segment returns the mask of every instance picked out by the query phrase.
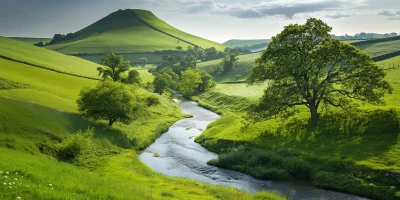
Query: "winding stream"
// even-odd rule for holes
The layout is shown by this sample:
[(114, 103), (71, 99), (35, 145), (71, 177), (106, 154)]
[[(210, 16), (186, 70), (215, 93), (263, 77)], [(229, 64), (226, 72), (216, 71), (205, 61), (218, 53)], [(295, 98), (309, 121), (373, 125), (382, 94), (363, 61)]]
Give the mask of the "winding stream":
[[(321, 189), (306, 183), (301, 182), (283, 181), (265, 181), (256, 179), (248, 175), (238, 172), (207, 165), (207, 161), (218, 157), (218, 155), (207, 150), (194, 141), (194, 136), (200, 135), (207, 125), (220, 117), (219, 115), (203, 108), (199, 106), (196, 102), (175, 100), (180, 106), (183, 113), (188, 114), (192, 114), (193, 118), (181, 119), (171, 126), (169, 130), (165, 133), (144, 151), (140, 154), (140, 160), (154, 170), (169, 176), (188, 178), (197, 181), (217, 185), (225, 185), (244, 190), (253, 193), (263, 190), (276, 192), (291, 199), (300, 199), (305, 200), (312, 199), (335, 200), (358, 200), (365, 199), (354, 195)], [(153, 157), (154, 152), (160, 153), (160, 157)]]

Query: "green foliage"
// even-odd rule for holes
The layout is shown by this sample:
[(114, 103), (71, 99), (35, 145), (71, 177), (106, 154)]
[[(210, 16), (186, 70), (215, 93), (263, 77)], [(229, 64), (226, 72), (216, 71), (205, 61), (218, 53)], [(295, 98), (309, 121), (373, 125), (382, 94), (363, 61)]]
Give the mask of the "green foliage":
[(80, 112), (88, 116), (97, 120), (104, 119), (109, 121), (109, 126), (112, 126), (114, 122), (118, 121), (129, 124), (132, 120), (143, 112), (143, 106), (138, 97), (124, 86), (119, 83), (115, 82), (107, 81), (103, 81), (98, 84), (95, 88), (91, 89), (86, 89), (82, 90), (77, 101), (78, 106)]
[(161, 104), (160, 103), (160, 101), (158, 97), (153, 95), (150, 95), (152, 96), (148, 96), (146, 99), (147, 105), (149, 107), (153, 106)]
[(141, 58), (140, 59), (142, 63), (142, 67), (144, 68), (145, 67), (148, 60), (149, 59), (143, 57)]
[[(124, 62), (124, 61), (122, 56), (112, 53), (111, 53), (107, 55), (102, 59), (101, 64), (107, 68), (99, 67), (97, 69), (99, 73), (98, 76), (102, 76), (103, 80), (107, 80), (105, 79), (110, 78), (114, 81), (118, 81), (121, 79), (120, 75), (125, 72), (129, 70), (131, 68), (129, 60)], [(135, 78), (134, 75), (138, 75), (133, 72), (133, 77), (130, 78)]]
[(142, 82), (142, 80), (140, 76), (140, 73), (136, 70), (132, 70), (128, 72), (128, 76), (127, 78), (122, 80), (122, 82), (131, 84), (135, 84), (140, 86)]
[(239, 59), (238, 54), (236, 53), (232, 53), (228, 55), (223, 58), (220, 65), (222, 66), (222, 72), (225, 73), (229, 72), (230, 71), (234, 68), (235, 64)]
[(297, 111), (295, 106), (302, 105), (307, 106), (310, 111), (311, 119), (315, 121), (319, 116), (318, 109), (322, 106), (332, 106), (348, 110), (356, 106), (350, 102), (354, 100), (377, 104), (384, 103), (381, 99), (385, 93), (392, 93), (392, 88), (385, 79), (385, 74), (371, 59), (368, 55), (351, 45), (333, 39), (329, 33), (333, 29), (320, 20), (310, 18), (305, 25), (289, 25), (279, 34), (273, 38), (266, 51), (262, 54), (247, 81), (248, 85), (268, 81), (268, 86), (258, 104), (253, 105), (249, 113), (249, 117), (256, 120), (262, 120), (273, 117), (280, 116), (286, 117), (292, 115)]
[(63, 161), (67, 161), (71, 162), (72, 161), (77, 157), (91, 145), (91, 140), (95, 133), (94, 132), (94, 128), (88, 128), (84, 133), (80, 130), (76, 133), (69, 136), (56, 146), (56, 155), (59, 160)]
[(182, 95), (186, 97), (190, 97), (196, 90), (196, 89), (202, 82), (202, 80), (200, 74), (196, 71), (194, 71), (190, 69), (189, 69), (181, 73), (183, 74), (182, 75), (181, 80), (179, 83), (179, 91)]
[(198, 85), (197, 90), (197, 91), (202, 92), (206, 91), (215, 87), (216, 85), (216, 84), (213, 80), (212, 76), (206, 72), (205, 71), (201, 71), (200, 74), (201, 79), (201, 83)]
[(163, 92), (171, 89), (175, 89), (177, 85), (177, 83), (179, 76), (174, 72), (173, 72), (171, 68), (164, 68), (158, 72), (154, 72), (153, 74), (155, 78), (154, 79), (153, 83), (154, 87), (154, 92), (161, 94), (159, 95), (163, 94)]

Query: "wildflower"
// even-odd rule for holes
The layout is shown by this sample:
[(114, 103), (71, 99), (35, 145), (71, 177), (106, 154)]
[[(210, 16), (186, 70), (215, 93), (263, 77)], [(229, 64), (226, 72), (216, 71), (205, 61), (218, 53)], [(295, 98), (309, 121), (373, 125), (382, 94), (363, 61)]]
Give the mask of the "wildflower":
[(19, 179), (15, 178), (13, 179), (17, 181)]
[(15, 185), (15, 182), (12, 182), (13, 185)]
[(48, 185), (51, 187), (54, 185), (50, 184)]
[(15, 172), (15, 175), (18, 175), (18, 172)]
[(18, 200), (19, 200), (23, 199), (20, 197), (15, 198)]
[(8, 176), (4, 176), (5, 179), (8, 179)]
[(3, 171), (0, 171), (0, 175), (3, 174)]
[(8, 184), (4, 182), (3, 185), (7, 185)]
[(7, 176), (9, 173), (10, 172), (6, 172)]

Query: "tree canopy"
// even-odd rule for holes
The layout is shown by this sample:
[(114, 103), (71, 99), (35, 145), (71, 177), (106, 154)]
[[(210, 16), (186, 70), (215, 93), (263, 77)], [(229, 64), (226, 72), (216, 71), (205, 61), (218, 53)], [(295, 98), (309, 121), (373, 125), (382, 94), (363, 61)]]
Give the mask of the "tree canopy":
[(114, 122), (119, 121), (125, 123), (130, 123), (139, 113), (148, 107), (143, 106), (143, 102), (140, 102), (138, 97), (133, 93), (127, 87), (120, 83), (108, 80), (104, 81), (100, 81), (96, 87), (91, 89), (85, 89), (80, 92), (79, 97), (77, 101), (78, 107), (80, 112), (96, 120), (102, 119), (108, 121), (109, 126), (112, 126)]
[(187, 71), (182, 72), (182, 75), (181, 80), (179, 84), (179, 90), (182, 95), (186, 97), (188, 97), (192, 95), (196, 90), (196, 89), (202, 82), (202, 80), (200, 75), (198, 72), (191, 69), (185, 70)]
[(120, 79), (120, 75), (125, 72), (129, 70), (131, 66), (129, 61), (124, 61), (122, 56), (112, 53), (111, 53), (107, 55), (101, 60), (101, 64), (106, 67), (98, 67), (97, 69), (99, 72), (99, 76), (103, 75), (102, 76), (104, 80), (108, 78), (110, 78), (114, 81), (119, 81)]
[(258, 120), (283, 115), (293, 114), (297, 105), (303, 105), (309, 108), (312, 121), (318, 118), (320, 105), (338, 107), (346, 110), (350, 108), (352, 100), (358, 100), (376, 104), (383, 103), (382, 98), (385, 93), (391, 93), (393, 89), (384, 79), (385, 73), (371, 60), (370, 56), (350, 44), (346, 44), (332, 38), (329, 32), (333, 29), (319, 19), (310, 18), (304, 25), (294, 24), (285, 27), (283, 31), (274, 37), (268, 47), (256, 61), (256, 65), (252, 70), (251, 74), (247, 81), (248, 85), (267, 82), (267, 87), (259, 103), (251, 107), (250, 117)]

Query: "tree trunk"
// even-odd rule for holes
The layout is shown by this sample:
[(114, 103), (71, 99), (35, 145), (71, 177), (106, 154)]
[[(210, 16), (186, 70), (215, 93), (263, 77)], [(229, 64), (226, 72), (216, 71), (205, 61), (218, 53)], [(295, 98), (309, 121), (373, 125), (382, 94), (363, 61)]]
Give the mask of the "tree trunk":
[(311, 120), (315, 120), (319, 118), (318, 109), (318, 107), (314, 104), (316, 103), (311, 103), (313, 104), (309, 104), (309, 107), (311, 116)]
[(114, 121), (115, 120), (111, 119), (109, 120), (109, 124), (107, 125), (112, 126), (114, 122)]

